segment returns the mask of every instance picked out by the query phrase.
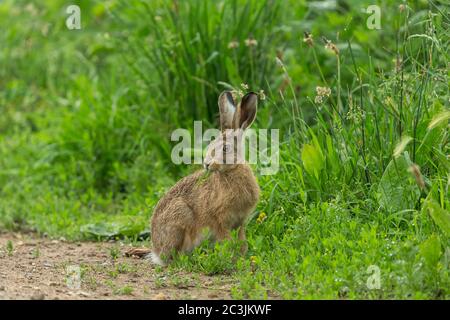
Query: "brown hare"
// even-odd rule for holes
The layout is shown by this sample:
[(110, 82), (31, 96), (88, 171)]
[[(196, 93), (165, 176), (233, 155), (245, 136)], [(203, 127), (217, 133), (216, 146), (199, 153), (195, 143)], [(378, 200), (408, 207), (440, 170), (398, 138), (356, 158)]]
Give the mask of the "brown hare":
[(140, 249), (131, 250), (128, 254), (143, 255), (150, 252), (148, 256), (156, 264), (165, 265), (173, 252), (189, 252), (199, 245), (204, 235), (203, 229), (209, 229), (213, 239), (218, 241), (230, 239), (230, 231), (239, 228), (238, 237), (244, 243), (240, 249), (244, 254), (247, 250), (245, 231), (246, 221), (257, 204), (259, 196), (259, 188), (255, 177), (250, 167), (244, 160), (242, 149), (244, 132), (252, 123), (256, 117), (258, 95), (252, 92), (245, 95), (239, 104), (235, 104), (232, 94), (226, 91), (221, 94), (218, 101), (220, 116), (221, 134), (208, 145), (203, 163), (203, 168), (177, 182), (160, 200), (154, 210), (151, 221), (152, 250)]

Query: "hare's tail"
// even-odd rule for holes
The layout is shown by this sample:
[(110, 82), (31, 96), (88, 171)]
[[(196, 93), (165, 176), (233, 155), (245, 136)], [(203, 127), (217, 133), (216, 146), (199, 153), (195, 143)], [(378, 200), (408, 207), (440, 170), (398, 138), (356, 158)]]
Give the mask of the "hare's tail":
[(135, 248), (128, 250), (125, 254), (126, 256), (131, 257), (137, 257), (148, 260), (157, 265), (164, 266), (166, 265), (159, 255), (154, 252), (150, 249), (144, 248)]
[(152, 251), (148, 253), (144, 256), (144, 258), (149, 260), (153, 263), (160, 266), (166, 266), (166, 263), (161, 259), (159, 255)]

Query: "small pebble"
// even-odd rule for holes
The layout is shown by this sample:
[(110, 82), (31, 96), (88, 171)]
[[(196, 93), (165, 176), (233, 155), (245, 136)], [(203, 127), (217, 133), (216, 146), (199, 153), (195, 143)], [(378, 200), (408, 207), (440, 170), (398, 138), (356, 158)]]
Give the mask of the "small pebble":
[(79, 295), (84, 297), (88, 297), (91, 295), (89, 293), (82, 291), (81, 292), (80, 290)]
[(152, 298), (152, 300), (167, 300), (168, 297), (163, 293), (159, 293), (155, 295)]
[(45, 295), (41, 292), (37, 292), (35, 293), (31, 296), (31, 300), (43, 300), (45, 299)]

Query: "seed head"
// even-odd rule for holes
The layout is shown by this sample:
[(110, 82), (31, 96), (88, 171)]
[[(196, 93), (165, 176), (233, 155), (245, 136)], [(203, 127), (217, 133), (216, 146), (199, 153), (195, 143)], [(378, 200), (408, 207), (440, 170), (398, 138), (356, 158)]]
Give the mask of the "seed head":
[(305, 30), (304, 35), (303, 42), (307, 44), (309, 47), (313, 47), (314, 43), (313, 39), (312, 34), (306, 31)]
[(324, 37), (322, 38), (325, 43), (325, 48), (334, 52), (336, 56), (339, 56), (339, 50), (335, 44), (329, 40)]
[(238, 47), (239, 47), (239, 43), (236, 41), (232, 41), (228, 43), (228, 48), (230, 49), (234, 49)]
[(318, 86), (317, 85), (316, 90), (317, 95), (329, 97), (331, 93), (331, 89), (327, 87), (322, 87)]
[(248, 47), (257, 46), (258, 44), (257, 40), (252, 38), (247, 39), (245, 41), (245, 45)]
[(413, 163), (408, 169), (415, 179), (417, 184), (421, 190), (424, 190), (425, 188), (425, 183), (423, 177), (421, 173), (420, 168), (417, 164)]
[(275, 59), (276, 63), (279, 67), (284, 68), (284, 65), (282, 61), (279, 57), (275, 57)]
[(261, 100), (265, 100), (266, 98), (264, 91), (264, 90), (261, 89), (258, 94), (260, 99)]
[(317, 86), (316, 89), (316, 94), (317, 94), (314, 101), (315, 101), (316, 104), (322, 104), (323, 100), (326, 96), (327, 99), (331, 94), (331, 89), (327, 87), (323, 87)]

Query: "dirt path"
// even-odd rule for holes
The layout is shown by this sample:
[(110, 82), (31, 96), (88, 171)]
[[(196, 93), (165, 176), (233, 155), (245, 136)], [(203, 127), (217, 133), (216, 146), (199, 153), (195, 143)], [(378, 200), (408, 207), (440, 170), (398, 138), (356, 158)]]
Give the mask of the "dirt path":
[(199, 274), (187, 273), (181, 271), (176, 273), (163, 269), (158, 270), (147, 261), (133, 258), (124, 257), (124, 253), (131, 247), (122, 243), (70, 242), (41, 238), (31, 235), (0, 233), (0, 300), (5, 299), (223, 299), (230, 298), (230, 289), (235, 280), (225, 276), (207, 276)]

